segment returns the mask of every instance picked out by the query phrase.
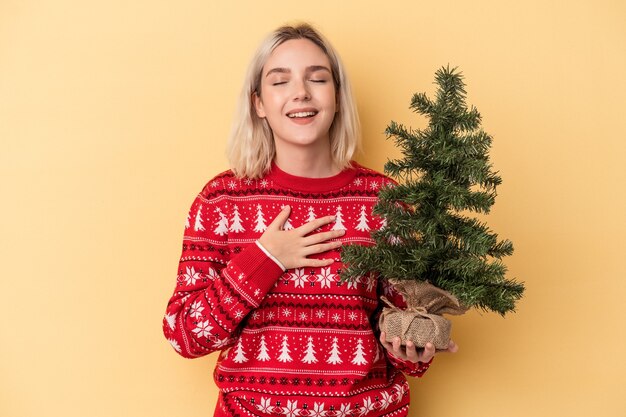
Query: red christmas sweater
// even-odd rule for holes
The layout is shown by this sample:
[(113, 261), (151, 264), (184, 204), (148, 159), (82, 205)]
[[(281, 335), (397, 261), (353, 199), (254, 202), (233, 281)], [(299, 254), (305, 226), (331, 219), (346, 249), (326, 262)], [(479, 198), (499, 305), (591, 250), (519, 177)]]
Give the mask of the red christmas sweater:
[(379, 189), (392, 181), (381, 174), (353, 163), (353, 168), (345, 170), (333, 177), (320, 179), (297, 177), (282, 171), (274, 165), (269, 173), (260, 179), (238, 179), (228, 170), (210, 181), (193, 202), (187, 219), (176, 287), (168, 304), (163, 326), (165, 336), (180, 355), (191, 359), (221, 350), (214, 374), (219, 393), (215, 416), (329, 417), (407, 415), (409, 402), (408, 384), (404, 375), (422, 376), (430, 364), (403, 362), (389, 355), (378, 341), (375, 322), (382, 292), (393, 302), (402, 306), (403, 300), (392, 288), (374, 277), (364, 277), (356, 281), (341, 282), (339, 276), (342, 265), (339, 251), (318, 255), (323, 258), (334, 257), (336, 261), (329, 267), (284, 269), (255, 243), (285, 204), (291, 206), (291, 214), (284, 228), (295, 228), (315, 218), (335, 214), (336, 221), (318, 230), (343, 228), (347, 232), (340, 238), (346, 244), (372, 245), (371, 232), (384, 226), (382, 219), (371, 214)]

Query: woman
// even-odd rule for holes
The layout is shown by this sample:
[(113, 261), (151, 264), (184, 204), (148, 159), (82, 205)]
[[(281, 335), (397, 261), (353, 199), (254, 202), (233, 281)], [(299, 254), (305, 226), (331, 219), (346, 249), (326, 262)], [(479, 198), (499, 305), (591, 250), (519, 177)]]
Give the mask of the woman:
[[(213, 376), (220, 392), (215, 416), (354, 416), (407, 415), (409, 402), (408, 385), (404, 374), (422, 377), (436, 351), (430, 344), (421, 352), (412, 345), (401, 347), (399, 340), (389, 343), (375, 333), (374, 323), (381, 293), (401, 307), (402, 299), (391, 287), (371, 276), (348, 282), (339, 281), (341, 244), (371, 244), (370, 232), (383, 226), (383, 220), (371, 214), (379, 189), (392, 181), (387, 177), (350, 161), (359, 141), (359, 123), (349, 83), (337, 54), (325, 38), (308, 25), (280, 27), (261, 44), (248, 70), (229, 144), (230, 169), (210, 180), (192, 204), (187, 221), (176, 289), (168, 304), (163, 332), (178, 353), (191, 358), (222, 351)], [(449, 351), (456, 351), (452, 342)]]

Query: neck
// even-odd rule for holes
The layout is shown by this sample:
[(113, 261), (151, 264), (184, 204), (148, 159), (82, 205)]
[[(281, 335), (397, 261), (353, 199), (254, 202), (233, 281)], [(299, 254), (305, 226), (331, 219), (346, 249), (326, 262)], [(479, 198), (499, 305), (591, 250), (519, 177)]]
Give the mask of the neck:
[(334, 176), (342, 170), (333, 163), (329, 145), (321, 149), (315, 149), (295, 147), (290, 147), (287, 149), (281, 147), (277, 147), (275, 161), (276, 165), (283, 171), (295, 176), (310, 178), (324, 178)]

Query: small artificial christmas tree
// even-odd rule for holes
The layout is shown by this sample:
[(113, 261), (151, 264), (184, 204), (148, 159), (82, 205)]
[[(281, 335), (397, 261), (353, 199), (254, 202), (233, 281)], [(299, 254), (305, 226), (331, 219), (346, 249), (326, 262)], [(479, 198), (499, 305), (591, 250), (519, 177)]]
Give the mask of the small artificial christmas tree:
[[(500, 259), (513, 253), (512, 242), (500, 239), (484, 223), (464, 215), (469, 212), (488, 213), (495, 200), (497, 186), (501, 184), (501, 178), (493, 171), (487, 155), (493, 138), (480, 128), (481, 116), (475, 107), (468, 108), (465, 102), (466, 93), (462, 75), (454, 69), (443, 67), (436, 72), (437, 98), (433, 101), (423, 93), (413, 95), (410, 108), (429, 118), (429, 126), (423, 130), (412, 130), (392, 121), (385, 131), (388, 137), (393, 137), (403, 153), (403, 158), (387, 161), (384, 172), (399, 181), (398, 185), (381, 189), (378, 202), (372, 212), (384, 219), (385, 227), (371, 233), (376, 245), (368, 247), (352, 245), (343, 248), (342, 259), (347, 266), (342, 273), (342, 278), (347, 281), (373, 272), (386, 277), (406, 294), (408, 283), (427, 283), (439, 290), (435, 298), (441, 300), (442, 294), (448, 293), (458, 309), (454, 313), (459, 314), (472, 307), (498, 312), (502, 315), (514, 309), (516, 300), (521, 298), (524, 288), (522, 284), (505, 278), (506, 268)], [(452, 313), (451, 309), (443, 308), (443, 312)], [(425, 307), (408, 305), (413, 308)]]

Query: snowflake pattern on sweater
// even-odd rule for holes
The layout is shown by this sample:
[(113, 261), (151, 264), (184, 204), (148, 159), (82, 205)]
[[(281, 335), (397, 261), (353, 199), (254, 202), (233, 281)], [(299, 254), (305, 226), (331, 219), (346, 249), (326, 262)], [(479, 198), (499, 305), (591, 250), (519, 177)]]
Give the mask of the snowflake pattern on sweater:
[(344, 244), (373, 245), (370, 233), (384, 226), (384, 222), (371, 213), (380, 188), (393, 182), (383, 175), (354, 163), (352, 167), (331, 178), (315, 179), (295, 177), (275, 167), (261, 179), (237, 178), (228, 170), (208, 183), (194, 201), (187, 217), (176, 288), (169, 302), (163, 324), (164, 334), (176, 352), (187, 358), (199, 357), (215, 351), (222, 351), (213, 375), (221, 392), (215, 416), (259, 416), (322, 417), (406, 415), (408, 411), (408, 385), (402, 372), (420, 377), (430, 365), (401, 362), (389, 355), (380, 344), (372, 324), (378, 311), (380, 291), (393, 302), (402, 306), (403, 300), (391, 287), (371, 276), (348, 282), (340, 282), (340, 249), (314, 256), (336, 259), (332, 265), (320, 268), (296, 268), (285, 271), (255, 243), (284, 206), (292, 206), (288, 226), (296, 228), (316, 218), (335, 214), (336, 221), (313, 232), (343, 229), (347, 232), (341, 238)]

